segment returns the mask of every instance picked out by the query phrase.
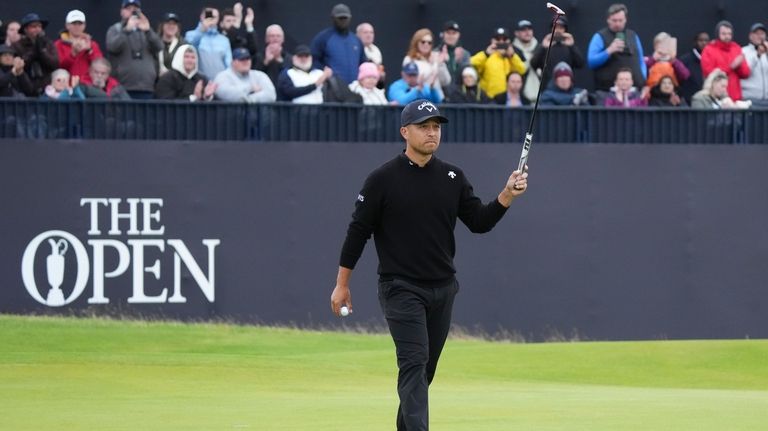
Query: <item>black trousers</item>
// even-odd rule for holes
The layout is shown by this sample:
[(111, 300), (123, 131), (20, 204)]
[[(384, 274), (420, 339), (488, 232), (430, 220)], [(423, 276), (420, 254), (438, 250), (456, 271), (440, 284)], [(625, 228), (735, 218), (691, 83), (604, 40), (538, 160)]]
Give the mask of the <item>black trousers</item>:
[(395, 344), (398, 367), (398, 393), (400, 401), (396, 422), (398, 431), (427, 431), (429, 427), (428, 406), (428, 387), (434, 378), (438, 361), (449, 331), (454, 298), (459, 289), (459, 284), (455, 280), (444, 286), (438, 287), (421, 287), (401, 280), (381, 281), (378, 288), (379, 301)]

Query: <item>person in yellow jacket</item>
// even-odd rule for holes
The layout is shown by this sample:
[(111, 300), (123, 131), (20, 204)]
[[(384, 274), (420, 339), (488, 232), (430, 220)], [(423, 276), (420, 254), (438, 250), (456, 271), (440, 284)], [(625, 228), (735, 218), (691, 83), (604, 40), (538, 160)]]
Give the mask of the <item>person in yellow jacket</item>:
[(472, 56), (470, 60), (471, 65), (477, 69), (480, 79), (479, 84), (483, 91), (491, 98), (506, 91), (506, 83), (508, 74), (512, 72), (517, 72), (524, 76), (526, 69), (524, 61), (516, 51), (510, 42), (510, 38), (506, 29), (501, 27), (496, 29), (489, 45), (485, 51), (481, 51)]

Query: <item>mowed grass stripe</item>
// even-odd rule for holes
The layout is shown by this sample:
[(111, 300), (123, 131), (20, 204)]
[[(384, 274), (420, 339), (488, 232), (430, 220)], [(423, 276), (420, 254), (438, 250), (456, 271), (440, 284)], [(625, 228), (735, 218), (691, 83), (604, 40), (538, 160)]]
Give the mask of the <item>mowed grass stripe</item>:
[[(391, 430), (396, 406), (394, 351), (389, 336), (214, 324), (191, 324), (83, 319), (0, 316), (0, 414), (6, 430), (58, 429), (171, 430), (236, 429), (273, 430)], [(763, 430), (768, 419), (768, 342), (764, 340), (515, 344), (458, 339), (448, 341), (431, 395), (433, 430), (498, 430), (521, 429), (550, 430)]]

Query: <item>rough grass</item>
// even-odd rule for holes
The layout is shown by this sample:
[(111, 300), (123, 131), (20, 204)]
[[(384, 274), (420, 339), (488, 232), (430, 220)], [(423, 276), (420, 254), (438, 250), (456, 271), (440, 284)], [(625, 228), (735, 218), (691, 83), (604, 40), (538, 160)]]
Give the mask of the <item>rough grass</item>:
[[(229, 325), (6, 316), (0, 315), (0, 430), (50, 430), (392, 430), (396, 404), (393, 342), (386, 335), (362, 334)], [(764, 430), (768, 419), (768, 340), (715, 341), (595, 342), (528, 344), (452, 339), (446, 347), (431, 394), (431, 430), (445, 430)]]

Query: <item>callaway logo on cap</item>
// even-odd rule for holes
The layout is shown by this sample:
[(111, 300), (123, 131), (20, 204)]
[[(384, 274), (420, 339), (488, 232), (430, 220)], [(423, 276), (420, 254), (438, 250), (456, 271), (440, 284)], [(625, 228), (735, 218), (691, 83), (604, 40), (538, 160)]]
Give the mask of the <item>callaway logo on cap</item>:
[(410, 124), (418, 124), (432, 118), (437, 118), (440, 123), (447, 123), (448, 119), (440, 114), (439, 109), (431, 102), (425, 99), (421, 99), (408, 103), (404, 108), (401, 114), (401, 127), (404, 127)]

